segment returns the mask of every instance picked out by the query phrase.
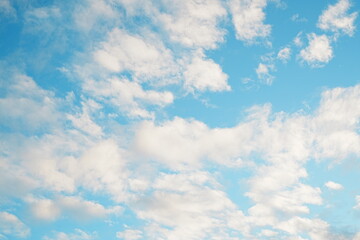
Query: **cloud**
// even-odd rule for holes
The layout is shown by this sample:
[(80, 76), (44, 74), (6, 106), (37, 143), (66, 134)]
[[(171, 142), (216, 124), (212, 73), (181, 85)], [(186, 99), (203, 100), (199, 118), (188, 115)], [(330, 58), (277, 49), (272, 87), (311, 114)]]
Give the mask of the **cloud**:
[(356, 210), (360, 210), (360, 195), (358, 195), (355, 197), (356, 203), (356, 204), (353, 208)]
[(186, 66), (186, 69), (184, 73), (185, 80), (184, 87), (190, 91), (198, 90), (199, 91), (203, 91), (207, 90), (212, 91), (228, 91), (232, 88), (227, 84), (228, 77), (224, 72), (223, 74), (221, 67), (212, 60), (210, 59), (206, 59), (204, 55), (200, 53), (200, 56), (196, 55), (193, 58), (190, 64)]
[(152, 195), (140, 200), (136, 203), (136, 207), (135, 211), (140, 218), (157, 224), (153, 230), (154, 232), (147, 239), (157, 239), (161, 238), (178, 240), (183, 239), (205, 239), (210, 238), (229, 239), (230, 228), (237, 232), (245, 227), (240, 225), (234, 226), (236, 221), (242, 222), (244, 216), (227, 197), (225, 193), (217, 188), (213, 178), (207, 172), (188, 172), (190, 173), (168, 174), (162, 173), (154, 183), (154, 191)]
[(306, 233), (311, 239), (316, 240), (325, 240), (329, 239), (330, 234), (329, 233), (329, 224), (324, 221), (320, 219), (310, 219), (298, 217), (294, 217), (288, 221), (280, 223), (278, 227), (279, 227), (279, 229), (283, 230), (293, 235), (298, 235)]
[(144, 90), (139, 83), (123, 78), (122, 79), (113, 77), (113, 78), (97, 80), (87, 80), (83, 85), (84, 90), (91, 96), (106, 104), (110, 104), (117, 107), (119, 111), (123, 112), (130, 117), (151, 118), (153, 117), (153, 113), (146, 110), (146, 105), (153, 105), (163, 107), (173, 102), (174, 97), (172, 93), (168, 91), (161, 92), (153, 90)]
[(8, 0), (3, 0), (1, 1), (0, 2), (0, 15), (8, 17), (16, 17), (16, 11), (12, 6), (10, 1)]
[(79, 229), (75, 229), (74, 233), (55, 232), (54, 231), (53, 237), (50, 237), (46, 236), (41, 239), (45, 240), (91, 240), (96, 238), (96, 233), (93, 233), (91, 234)]
[(307, 22), (308, 20), (306, 18), (302, 17), (301, 18), (299, 14), (295, 14), (291, 16), (291, 20), (295, 22)]
[(266, 37), (270, 34), (271, 30), (271, 26), (267, 24), (264, 24), (265, 16), (264, 9), (267, 4), (267, 0), (230, 0), (229, 5), (230, 11), (232, 15), (232, 20), (235, 27), (236, 33), (236, 38), (243, 41), (250, 42), (260, 37)]
[(128, 240), (137, 240), (143, 238), (142, 233), (142, 231), (129, 229), (124, 230), (126, 231), (118, 232), (116, 233), (116, 237), (121, 239)]
[(291, 49), (289, 47), (285, 47), (283, 48), (278, 52), (277, 57), (279, 59), (283, 61), (284, 62), (288, 61), (290, 59), (291, 55)]
[(299, 47), (303, 46), (302, 37), (302, 32), (299, 32), (293, 40), (293, 42), (295, 45), (295, 46)]
[(148, 35), (144, 37), (136, 34), (128, 33), (126, 30), (115, 28), (108, 34), (106, 41), (100, 43), (97, 49), (93, 54), (94, 60), (110, 72), (118, 72), (129, 71), (137, 78), (143, 81), (155, 78), (163, 78), (174, 73), (176, 66), (173, 60), (172, 52), (163, 45), (161, 40), (151, 35)]
[(53, 200), (49, 199), (38, 199), (31, 197), (27, 199), (27, 202), (30, 203), (32, 213), (35, 218), (42, 220), (49, 221), (53, 221), (57, 219), (62, 215), (66, 215), (78, 220), (83, 221), (87, 221), (93, 219), (104, 218), (111, 214), (119, 214), (122, 212), (122, 208), (118, 206), (106, 208), (102, 205), (98, 203), (82, 199), (81, 197), (73, 196), (61, 196)]
[(114, 9), (112, 5), (105, 0), (86, 0), (81, 4), (77, 5), (73, 13), (73, 21), (76, 27), (81, 30), (87, 32), (93, 29), (95, 25), (99, 22), (99, 18), (103, 21), (110, 20), (115, 21), (119, 15)]
[(342, 190), (343, 188), (343, 186), (341, 184), (333, 182), (334, 181), (329, 181), (325, 183), (325, 186), (330, 189), (333, 190)]
[(114, 201), (122, 202), (128, 198), (127, 184), (129, 176), (129, 170), (127, 170), (124, 152), (114, 139), (98, 140), (73, 130), (68, 132), (53, 134), (48, 134), (38, 138), (29, 138), (14, 136), (5, 143), (3, 142), (4, 150), (13, 152), (18, 151), (10, 156), (4, 157), (4, 166), (8, 169), (18, 169), (21, 174), (17, 180), (19, 185), (24, 187), (18, 194), (24, 194), (35, 189), (42, 191), (50, 192), (54, 194), (58, 193), (76, 193), (79, 187), (93, 193), (100, 192), (104, 194), (108, 194)]
[(165, 12), (161, 12), (158, 18), (163, 25), (169, 36), (172, 41), (177, 42), (187, 47), (194, 48), (202, 48), (209, 49), (216, 48), (218, 42), (222, 42), (226, 31), (218, 27), (220, 20), (224, 18), (228, 14), (223, 6), (221, 1), (215, 0), (202, 1), (162, 0), (165, 7)]
[(317, 35), (313, 33), (307, 35), (308, 37), (309, 45), (305, 48), (301, 50), (299, 56), (303, 61), (307, 62), (310, 66), (315, 67), (322, 67), (324, 64), (329, 62), (333, 57), (333, 52), (332, 48), (330, 44), (330, 39), (325, 35)]
[[(245, 217), (245, 225), (251, 228), (271, 226), (276, 230), (285, 231), (292, 235), (307, 234), (313, 239), (328, 239), (330, 232), (327, 222), (314, 218), (296, 218), (300, 215), (311, 214), (309, 205), (323, 205), (320, 188), (304, 183), (308, 176), (305, 166), (310, 159), (326, 159), (336, 161), (340, 161), (350, 156), (360, 156), (359, 137), (357, 130), (360, 117), (360, 112), (354, 109), (360, 99), (360, 86), (346, 88), (337, 88), (324, 91), (319, 108), (310, 114), (298, 113), (291, 114), (277, 113), (271, 114), (270, 105), (256, 106), (248, 110), (248, 117), (242, 122), (231, 128), (210, 128), (202, 122), (178, 118), (156, 125), (150, 122), (145, 122), (137, 128), (137, 133), (135, 140), (139, 151), (147, 157), (167, 166), (171, 169), (181, 170), (202, 167), (202, 161), (208, 160), (228, 166), (254, 166), (254, 174), (247, 182), (248, 189), (246, 196), (250, 198), (254, 204), (248, 210), (249, 215)], [(177, 191), (191, 192), (192, 187), (187, 184), (177, 176), (181, 184), (169, 177), (159, 185), (155, 185), (157, 189), (154, 193), (155, 200), (148, 201), (153, 211), (158, 208), (161, 213), (160, 206), (164, 207), (168, 206), (164, 199), (173, 199), (173, 203), (192, 201), (176, 194), (169, 196), (163, 192), (172, 186), (178, 186)], [(146, 213), (146, 218), (150, 218), (161, 224), (173, 226), (175, 220), (162, 215), (156, 218), (157, 212)], [(259, 154), (255, 160), (251, 157), (253, 152)], [(203, 184), (202, 178), (197, 177), (196, 182)], [(309, 228), (314, 223), (317, 227)], [(163, 212), (172, 211), (169, 209)]]
[(256, 69), (256, 73), (259, 79), (263, 81), (265, 84), (270, 85), (271, 85), (274, 79), (274, 76), (272, 76), (269, 71), (274, 69), (274, 66), (271, 64), (266, 64), (260, 63)]
[(10, 76), (10, 80), (6, 82), (5, 92), (5, 96), (0, 98), (0, 121), (5, 125), (15, 130), (21, 130), (34, 131), (54, 127), (60, 116), (57, 109), (60, 103), (55, 97), (54, 93), (50, 91), (40, 88), (31, 77), (21, 74), (15, 73)]
[(241, 164), (241, 161), (236, 161), (236, 156), (241, 153), (245, 154), (248, 150), (246, 146), (240, 148), (241, 144), (246, 141), (251, 139), (252, 129), (245, 124), (234, 128), (224, 129), (209, 129), (204, 123), (194, 120), (188, 120), (177, 117), (171, 121), (167, 121), (161, 124), (157, 125), (149, 121), (141, 123), (137, 128), (136, 135), (134, 141), (137, 148), (140, 153), (150, 158), (165, 164), (170, 168), (174, 169), (178, 169), (199, 167), (202, 165), (201, 160), (211, 160), (218, 163), (228, 165), (236, 165)]
[(4, 236), (2, 234), (6, 236), (11, 236), (21, 238), (25, 238), (29, 236), (30, 234), (30, 229), (21, 221), (14, 215), (10, 213), (6, 212), (0, 212), (0, 237)]
[(112, 138), (107, 140), (103, 140), (86, 149), (83, 153), (80, 158), (70, 157), (62, 161), (64, 172), (78, 183), (78, 185), (95, 192), (103, 192), (110, 194), (114, 201), (124, 201), (128, 196), (126, 185), (129, 175), (129, 171), (126, 167), (126, 160), (123, 156), (123, 151)]
[(100, 109), (100, 105), (94, 101), (90, 100), (86, 102), (82, 102), (83, 108), (81, 113), (72, 114), (68, 114), (67, 117), (72, 123), (74, 127), (81, 130), (90, 135), (99, 137), (103, 135), (102, 128), (92, 120), (92, 111)]
[(339, 0), (335, 5), (329, 5), (327, 9), (323, 11), (323, 12), (319, 18), (317, 25), (320, 29), (335, 32), (341, 32), (350, 36), (352, 36), (355, 30), (354, 22), (357, 17), (358, 13), (354, 12), (355, 13), (347, 13), (351, 5), (349, 0)]
[(360, 85), (355, 85), (357, 86), (346, 88), (336, 88), (325, 91), (322, 94), (321, 103), (314, 117), (312, 124), (316, 128), (316, 132), (314, 136), (316, 141), (315, 145), (314, 156), (318, 159), (328, 158), (342, 160), (351, 154), (360, 155), (360, 138), (359, 134), (356, 130), (358, 126), (360, 117), (360, 110), (353, 108), (353, 107), (360, 103)]

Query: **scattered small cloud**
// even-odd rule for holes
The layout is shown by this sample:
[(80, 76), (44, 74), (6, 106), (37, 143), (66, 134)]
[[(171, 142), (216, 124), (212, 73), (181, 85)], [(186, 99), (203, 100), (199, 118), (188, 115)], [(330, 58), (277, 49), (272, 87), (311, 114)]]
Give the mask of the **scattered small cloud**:
[(299, 57), (304, 61), (310, 65), (312, 67), (322, 67), (327, 63), (333, 58), (333, 52), (330, 39), (325, 35), (317, 35), (314, 33), (312, 33), (307, 35), (309, 43), (309, 45), (305, 48), (300, 51)]
[(307, 22), (308, 20), (306, 18), (302, 17), (298, 14), (294, 14), (293, 16), (292, 14), (291, 20), (295, 22)]
[(278, 52), (277, 57), (279, 59), (284, 62), (286, 62), (290, 59), (291, 55), (291, 49), (289, 47), (285, 47), (283, 48)]
[(330, 189), (333, 190), (342, 190), (343, 188), (344, 187), (340, 184), (332, 181), (329, 181), (325, 183), (325, 186)]
[(260, 63), (256, 69), (256, 71), (255, 69), (258, 78), (266, 84), (269, 85), (271, 85), (274, 79), (274, 76), (270, 74), (271, 73), (269, 72), (274, 70), (274, 65), (269, 65), (261, 63)]

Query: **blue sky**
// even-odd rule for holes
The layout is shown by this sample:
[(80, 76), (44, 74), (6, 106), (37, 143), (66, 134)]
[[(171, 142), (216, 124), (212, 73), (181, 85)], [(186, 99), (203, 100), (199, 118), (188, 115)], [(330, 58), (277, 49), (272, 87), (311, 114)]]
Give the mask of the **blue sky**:
[(359, 2), (352, 0), (290, 1), (278, 0), (116, 0), (50, 1), (0, 0), (0, 239), (79, 240), (113, 239), (136, 240), (142, 239), (187, 240), (219, 239), (230, 240), (360, 240), (360, 233), (360, 69)]

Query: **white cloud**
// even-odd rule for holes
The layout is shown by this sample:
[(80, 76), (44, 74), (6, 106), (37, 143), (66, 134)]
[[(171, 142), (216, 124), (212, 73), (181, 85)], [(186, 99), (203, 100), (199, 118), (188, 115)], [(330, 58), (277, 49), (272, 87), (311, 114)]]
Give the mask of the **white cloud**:
[(128, 196), (126, 185), (129, 174), (129, 170), (126, 169), (126, 162), (123, 156), (123, 150), (119, 148), (116, 142), (111, 139), (98, 142), (85, 151), (79, 159), (71, 158), (64, 159), (62, 164), (65, 172), (75, 180), (79, 185), (95, 192), (99, 191), (109, 193), (115, 201), (124, 201)]
[(126, 229), (125, 231), (119, 232), (116, 233), (116, 237), (125, 240), (137, 240), (143, 238), (142, 231), (130, 229)]
[(191, 240), (196, 239), (206, 239), (210, 238), (217, 239), (229, 239), (228, 231), (232, 228), (235, 231), (242, 231), (244, 227), (240, 223), (237, 227), (231, 226), (237, 221), (242, 222), (245, 226), (243, 215), (226, 195), (223, 191), (219, 190), (216, 185), (216, 181), (206, 172), (188, 172), (190, 173), (168, 174), (161, 174), (158, 179), (154, 182), (154, 191), (152, 195), (139, 200), (136, 204), (136, 213), (141, 218), (158, 224), (155, 230), (158, 237), (148, 237), (151, 239), (159, 239), (160, 235), (163, 239), (171, 239), (176, 240), (187, 239)]
[(110, 20), (115, 21), (118, 16), (117, 12), (113, 9), (112, 5), (105, 0), (87, 0), (82, 2), (83, 4), (76, 5), (73, 15), (73, 22), (77, 28), (86, 32), (92, 30), (96, 25), (100, 19), (105, 20)]
[(93, 233), (91, 234), (79, 229), (75, 229), (74, 233), (55, 232), (53, 237), (49, 237), (47, 236), (43, 237), (43, 240), (91, 240), (96, 238), (96, 233)]
[(119, 110), (131, 117), (151, 118), (153, 114), (145, 109), (145, 105), (156, 105), (162, 107), (167, 105), (173, 102), (174, 97), (172, 93), (168, 91), (159, 92), (154, 90), (144, 90), (140, 84), (136, 82), (125, 79), (113, 78), (103, 79), (98, 81), (94, 80), (88, 80), (84, 82), (83, 87), (86, 92), (100, 101), (113, 105), (119, 108)]
[(355, 197), (356, 203), (356, 204), (353, 208), (357, 210), (360, 210), (360, 195), (358, 195)]
[(52, 221), (58, 218), (61, 212), (61, 209), (57, 206), (55, 202), (49, 199), (37, 199), (31, 198), (27, 201), (31, 203), (31, 211), (34, 217), (41, 220), (48, 220)]
[(354, 22), (357, 16), (357, 12), (351, 13), (347, 13), (351, 5), (349, 0), (339, 0), (336, 4), (327, 6), (328, 7), (322, 14), (319, 18), (317, 26), (322, 29), (334, 32), (342, 32), (348, 35), (352, 36), (355, 30)]
[(173, 60), (171, 51), (163, 46), (162, 41), (152, 35), (148, 35), (145, 37), (138, 35), (129, 33), (122, 29), (114, 28), (108, 35), (106, 41), (101, 43), (97, 50), (93, 54), (95, 61), (105, 68), (112, 72), (116, 72), (129, 71), (137, 78), (144, 80), (155, 78), (163, 78), (173, 73), (177, 68)]
[(267, 229), (263, 229), (260, 234), (260, 236), (269, 237), (274, 237), (278, 235), (278, 232)]
[(325, 186), (330, 189), (335, 190), (339, 190), (343, 189), (343, 186), (341, 184), (333, 182), (334, 181), (329, 181), (325, 183)]
[(224, 72), (223, 74), (221, 67), (212, 60), (210, 59), (206, 59), (202, 54), (194, 56), (190, 64), (186, 68), (184, 74), (185, 82), (184, 84), (186, 89), (190, 91), (198, 90), (199, 91), (203, 91), (207, 90), (212, 91), (228, 91), (232, 88), (227, 84), (228, 77)]
[(20, 238), (24, 238), (28, 237), (30, 233), (30, 229), (21, 221), (14, 215), (7, 212), (0, 212), (0, 238), (1, 238), (3, 233), (6, 236), (12, 236)]
[(226, 11), (222, 4), (222, 2), (217, 0), (198, 1), (186, 0), (163, 0), (163, 4), (166, 6), (165, 9), (166, 13), (160, 13), (158, 19), (163, 23), (164, 27), (169, 34), (170, 39), (176, 42), (178, 42), (187, 47), (196, 48), (215, 48), (219, 42), (222, 42), (225, 31), (217, 26), (220, 20), (226, 16)]
[(285, 222), (283, 222), (278, 225), (278, 228), (289, 233), (293, 235), (307, 234), (312, 240), (328, 240), (330, 235), (329, 234), (329, 224), (324, 221), (320, 219), (312, 219), (297, 217), (295, 217)]
[(277, 57), (279, 59), (285, 62), (289, 60), (291, 56), (291, 49), (289, 47), (285, 47), (283, 48), (278, 52)]
[(232, 20), (235, 27), (237, 39), (245, 41), (250, 42), (254, 40), (259, 37), (265, 37), (269, 35), (271, 31), (271, 26), (267, 24), (264, 24), (265, 16), (264, 9), (267, 4), (267, 0), (231, 0), (229, 3), (230, 11), (232, 15)]
[(122, 208), (119, 206), (117, 206), (106, 208), (102, 205), (98, 203), (82, 199), (82, 198), (74, 196), (62, 196), (53, 200), (49, 199), (38, 199), (31, 197), (27, 199), (27, 202), (30, 203), (31, 211), (36, 218), (42, 220), (48, 220), (52, 221), (58, 219), (62, 215), (66, 215), (78, 220), (85, 221), (100, 218), (104, 218), (108, 215), (113, 214), (119, 214), (122, 212)]
[(33, 79), (25, 75), (19, 74), (14, 74), (7, 83), (6, 89), (7, 91), (5, 97), (0, 99), (0, 118), (2, 123), (15, 129), (37, 130), (41, 128), (44, 129), (51, 127), (56, 123), (59, 117), (57, 109), (59, 102), (55, 97), (53, 92), (45, 90), (39, 87)]
[(218, 163), (228, 165), (239, 165), (242, 161), (236, 161), (236, 156), (241, 153), (246, 154), (249, 149), (245, 146), (241, 148), (242, 143), (250, 139), (253, 129), (249, 128), (246, 124), (233, 128), (226, 129), (209, 129), (204, 123), (194, 120), (187, 120), (180, 118), (175, 118), (174, 120), (165, 122), (160, 125), (156, 125), (152, 122), (148, 121), (143, 123), (137, 127), (135, 142), (138, 149), (141, 153), (150, 158), (165, 164), (169, 167), (175, 169), (192, 168), (201, 166), (201, 160), (211, 160)]
[(306, 48), (302, 49), (299, 56), (311, 66), (314, 67), (322, 67), (324, 64), (329, 62), (333, 57), (333, 52), (332, 48), (330, 44), (330, 39), (325, 35), (317, 35), (313, 33), (308, 35), (309, 44)]
[(302, 39), (302, 32), (299, 32), (293, 40), (293, 42), (295, 45), (295, 46), (299, 47), (303, 46), (303, 43), (301, 37)]
[(90, 135), (99, 137), (103, 135), (102, 128), (97, 124), (93, 121), (92, 116), (91, 116), (93, 112), (95, 112), (101, 108), (100, 104), (92, 100), (82, 101), (82, 112), (80, 113), (72, 114), (68, 114), (67, 117), (70, 121), (72, 121), (74, 127), (79, 129)]
[(113, 139), (101, 140), (95, 140), (73, 130), (68, 132), (53, 134), (48, 134), (38, 138), (28, 138), (30, 139), (16, 137), (8, 138), (7, 142), (3, 142), (4, 150), (14, 152), (7, 160), (5, 167), (12, 170), (18, 168), (24, 171), (17, 180), (22, 181), (20, 186), (25, 185), (24, 189), (18, 194), (24, 194), (33, 189), (39, 189), (56, 193), (74, 193), (78, 188), (82, 188), (92, 192), (100, 192), (108, 195), (115, 201), (123, 201), (129, 197), (127, 189), (127, 183), (129, 176), (129, 172), (126, 167), (126, 162), (123, 156), (124, 152)]
[(317, 159), (327, 158), (336, 159), (340, 161), (351, 154), (360, 155), (360, 136), (356, 129), (359, 127), (360, 109), (354, 107), (360, 105), (360, 85), (347, 88), (336, 88), (322, 92), (322, 97), (321, 104), (316, 113), (312, 122), (313, 126), (317, 129), (314, 136), (316, 141), (313, 154)]
[(102, 205), (98, 203), (86, 200), (84, 200), (78, 197), (60, 197), (57, 201), (61, 208), (64, 210), (73, 217), (78, 219), (81, 220), (87, 220), (93, 218), (103, 218), (107, 216), (105, 215), (112, 214), (118, 214), (122, 212), (122, 208), (117, 206), (118, 207), (114, 207), (106, 208)]
[(271, 85), (274, 79), (274, 75), (273, 77), (270, 73), (270, 71), (274, 69), (274, 66), (272, 65), (260, 63), (256, 69), (256, 73), (259, 79), (263, 81), (265, 84), (270, 85)]
[(355, 234), (352, 240), (360, 240), (360, 232), (359, 232)]

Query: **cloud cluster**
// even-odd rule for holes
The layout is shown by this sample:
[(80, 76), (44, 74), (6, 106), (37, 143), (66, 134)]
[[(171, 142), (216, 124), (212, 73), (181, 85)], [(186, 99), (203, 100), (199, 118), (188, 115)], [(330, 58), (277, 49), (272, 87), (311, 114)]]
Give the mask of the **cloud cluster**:
[(347, 13), (351, 6), (350, 0), (339, 0), (336, 4), (327, 6), (329, 7), (320, 15), (317, 25), (320, 29), (328, 31), (345, 33), (346, 34), (352, 36), (354, 32), (355, 28), (354, 23), (357, 16), (357, 12)]
[[(270, 36), (271, 26), (265, 23), (267, 0), (232, 0), (225, 2), (217, 0), (156, 1), (102, 0), (87, 0), (73, 5), (74, 10), (69, 18), (60, 3), (55, 7), (34, 8), (26, 11), (24, 28), (35, 35), (41, 31), (55, 32), (57, 19), (68, 18), (63, 30), (72, 33), (59, 41), (68, 46), (72, 34), (82, 36), (77, 44), (85, 44), (69, 57), (56, 74), (63, 74), (65, 90), (59, 91), (36, 79), (26, 67), (7, 72), (1, 77), (0, 110), (1, 135), (0, 142), (0, 204), (18, 201), (31, 214), (23, 219), (20, 211), (4, 208), (0, 213), (0, 238), (25, 238), (30, 236), (31, 221), (52, 222), (70, 219), (83, 222), (100, 220), (110, 224), (111, 220), (129, 216), (137, 222), (121, 229), (119, 222), (115, 222), (117, 238), (126, 240), (149, 239), (189, 240), (208, 239), (312, 239), (317, 240), (358, 238), (359, 234), (334, 234), (332, 226), (315, 211), (324, 207), (323, 188), (340, 192), (348, 186), (331, 181), (314, 184), (309, 181), (308, 163), (313, 160), (324, 161), (325, 165), (340, 163), (350, 157), (360, 156), (360, 99), (360, 85), (324, 90), (318, 108), (313, 111), (288, 113), (272, 111), (270, 103), (250, 107), (242, 120), (230, 127), (212, 127), (205, 122), (180, 116), (168, 117), (164, 110), (182, 96), (230, 91), (237, 86), (230, 86), (229, 76), (209, 54), (225, 41), (227, 17), (231, 17), (237, 39), (249, 45)], [(308, 33), (308, 46), (302, 46), (301, 33), (297, 37), (298, 57), (312, 67), (322, 67), (334, 57), (332, 45), (340, 34), (353, 35), (357, 13), (348, 13), (351, 4), (346, 0), (340, 0), (334, 5), (330, 5), (319, 18), (318, 27), (335, 35)], [(270, 54), (263, 56), (255, 71), (260, 80), (271, 86), (276, 61), (288, 62), (294, 52), (291, 43)], [(75, 228), (73, 233), (58, 232), (45, 236), (43, 240), (88, 240), (97, 238), (97, 234)], [(12, 12), (10, 1), (1, 1), (0, 14)], [(353, 196), (355, 200), (354, 211), (360, 209), (360, 196)], [(227, 171), (235, 171), (234, 178), (225, 180)], [(236, 187), (236, 191), (229, 192), (229, 185)], [(87, 36), (95, 40), (87, 43)], [(66, 84), (73, 85), (69, 91)]]

